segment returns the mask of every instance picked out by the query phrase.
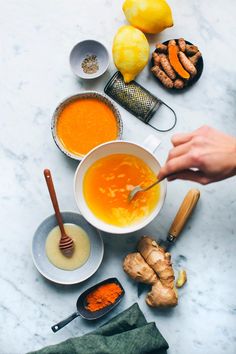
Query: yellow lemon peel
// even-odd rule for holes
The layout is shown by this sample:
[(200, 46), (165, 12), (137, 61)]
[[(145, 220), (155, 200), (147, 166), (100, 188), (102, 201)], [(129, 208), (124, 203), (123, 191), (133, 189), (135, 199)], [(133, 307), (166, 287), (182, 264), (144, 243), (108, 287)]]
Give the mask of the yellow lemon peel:
[(122, 73), (125, 82), (127, 83), (133, 80), (143, 69), (146, 65), (148, 61), (149, 55), (150, 50), (148, 42), (144, 34), (139, 30), (129, 25), (120, 27), (116, 34), (113, 42), (113, 46), (112, 50), (114, 63), (119, 71)]
[(173, 26), (172, 12), (168, 4), (165, 0), (125, 0), (123, 4), (123, 11), (129, 23), (133, 26), (137, 28), (146, 33), (154, 34), (159, 33), (165, 29), (169, 27)]

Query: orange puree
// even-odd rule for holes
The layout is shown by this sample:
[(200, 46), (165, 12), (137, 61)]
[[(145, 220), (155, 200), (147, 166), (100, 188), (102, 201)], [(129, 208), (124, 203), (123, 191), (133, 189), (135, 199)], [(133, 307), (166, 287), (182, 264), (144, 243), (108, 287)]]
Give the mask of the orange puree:
[(134, 155), (124, 154), (112, 154), (97, 161), (89, 168), (85, 175), (83, 183), (83, 193), (88, 206), (97, 217), (107, 223), (118, 226), (125, 226), (136, 223), (141, 219), (149, 215), (154, 209), (160, 197), (160, 186), (158, 185), (144, 193), (138, 193), (131, 202), (127, 201), (129, 193), (135, 186), (140, 185), (144, 187), (158, 180), (155, 174), (144, 161)]
[(89, 152), (94, 147), (102, 143), (116, 139), (118, 135), (118, 129), (116, 119), (111, 109), (103, 102), (95, 98), (81, 98), (66, 105), (60, 114), (57, 124), (57, 135), (61, 142), (67, 150), (74, 154), (82, 156)]

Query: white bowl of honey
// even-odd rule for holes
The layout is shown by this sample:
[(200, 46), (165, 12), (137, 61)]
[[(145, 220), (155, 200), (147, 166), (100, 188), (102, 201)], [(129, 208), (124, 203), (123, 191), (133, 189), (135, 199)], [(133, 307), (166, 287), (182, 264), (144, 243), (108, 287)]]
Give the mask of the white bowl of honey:
[(69, 97), (62, 101), (57, 107), (52, 117), (51, 128), (53, 138), (58, 148), (66, 155), (76, 160), (80, 160), (90, 151), (95, 147), (103, 143), (117, 139), (121, 139), (123, 130), (122, 120), (119, 112), (117, 108), (107, 96), (94, 91), (85, 91)]
[(145, 193), (138, 193), (131, 202), (128, 198), (130, 192), (135, 186), (140, 185), (144, 187), (149, 185), (157, 180), (157, 175), (160, 169), (160, 164), (153, 153), (140, 145), (126, 141), (114, 141), (102, 144), (95, 148), (85, 156), (76, 170), (74, 180), (74, 191), (76, 202), (81, 213), (87, 221), (97, 228), (108, 233), (123, 234), (136, 231), (144, 227), (152, 221), (159, 213), (163, 205), (166, 194), (166, 182), (165, 180)]
[(57, 221), (54, 214), (46, 218), (37, 228), (33, 237), (32, 244), (32, 255), (35, 266), (42, 275), (49, 280), (56, 283), (68, 285), (80, 283), (93, 275), (97, 270), (102, 262), (104, 251), (104, 247), (102, 238), (100, 232), (85, 220), (80, 214), (68, 211), (67, 212), (62, 212), (63, 223), (67, 233), (73, 240), (75, 248), (72, 257), (67, 257), (62, 254), (58, 246), (61, 235)]

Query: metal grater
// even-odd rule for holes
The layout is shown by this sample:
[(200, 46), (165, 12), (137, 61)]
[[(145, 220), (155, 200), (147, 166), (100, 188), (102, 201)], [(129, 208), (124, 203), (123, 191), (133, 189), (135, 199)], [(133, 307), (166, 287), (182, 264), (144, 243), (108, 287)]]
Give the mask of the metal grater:
[[(120, 72), (116, 72), (109, 81), (105, 87), (104, 90), (105, 93), (112, 98), (122, 106), (128, 111), (136, 117), (145, 123), (149, 125), (158, 131), (168, 131), (174, 128), (176, 124), (177, 120), (176, 114), (173, 109), (136, 82), (132, 81), (126, 85)], [(150, 124), (149, 122), (155, 113), (159, 108), (163, 104), (172, 111), (174, 117), (174, 121), (173, 125), (169, 128), (164, 130), (158, 128)]]

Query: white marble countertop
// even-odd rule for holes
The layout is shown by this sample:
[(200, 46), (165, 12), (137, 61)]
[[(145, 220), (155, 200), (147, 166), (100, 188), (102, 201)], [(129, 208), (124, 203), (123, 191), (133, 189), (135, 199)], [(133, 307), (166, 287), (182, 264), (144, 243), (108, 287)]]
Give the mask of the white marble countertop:
[[(144, 293), (138, 300), (135, 284), (122, 272), (121, 263), (123, 256), (134, 249), (137, 239), (146, 232), (158, 239), (164, 238), (175, 214), (186, 192), (196, 184), (180, 181), (169, 183), (167, 199), (160, 214), (150, 226), (134, 235), (120, 237), (104, 235), (105, 253), (102, 265), (94, 276), (84, 283), (73, 286), (58, 286), (45, 280), (34, 267), (31, 256), (31, 239), (39, 223), (52, 212), (42, 172), (46, 166), (52, 170), (62, 210), (77, 210), (73, 194), (72, 181), (76, 163), (68, 159), (58, 150), (51, 137), (50, 124), (51, 116), (58, 102), (65, 97), (86, 89), (103, 90), (105, 84), (115, 70), (111, 60), (109, 71), (99, 80), (87, 82), (77, 80), (71, 72), (68, 61), (69, 53), (74, 44), (83, 39), (90, 38), (101, 40), (111, 52), (111, 43), (117, 28), (125, 22), (121, 7), (122, 1), (102, 0), (34, 0), (1, 0), (0, 22), (1, 37), (0, 46), (1, 125), (0, 134), (1, 187), (0, 288), (0, 354), (19, 354), (86, 333), (137, 301), (149, 321), (154, 321), (170, 345), (169, 354), (193, 354), (198, 353), (221, 354), (232, 354), (236, 352), (236, 256), (235, 220), (236, 210), (236, 197), (235, 178), (220, 183), (207, 186), (198, 186), (201, 191), (201, 199), (183, 234), (172, 250), (175, 269), (186, 267), (188, 274), (188, 283), (180, 292), (179, 306), (170, 310), (152, 310), (146, 306)], [(167, 133), (157, 133), (120, 108), (124, 124), (124, 138), (141, 143), (148, 134), (156, 134), (163, 142), (155, 153), (163, 164), (170, 147), (170, 138), (173, 132), (192, 130), (204, 124), (208, 124), (236, 136), (236, 83), (235, 55), (236, 49), (236, 22), (232, 15), (236, 10), (235, 0), (220, 1), (169, 0), (173, 13), (175, 25), (158, 36), (150, 36), (150, 42), (152, 49), (155, 41), (183, 37), (199, 46), (203, 54), (205, 66), (202, 77), (198, 83), (187, 92), (174, 95), (159, 87), (146, 68), (136, 80), (175, 108), (178, 115), (178, 123), (174, 131)], [(125, 300), (105, 319), (96, 324), (77, 319), (56, 334), (51, 332), (50, 326), (73, 312), (78, 294), (91, 285), (110, 276), (117, 276), (127, 290)]]

